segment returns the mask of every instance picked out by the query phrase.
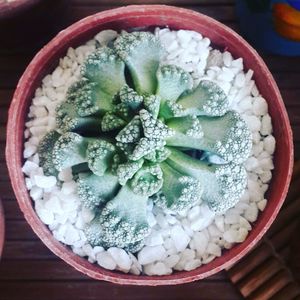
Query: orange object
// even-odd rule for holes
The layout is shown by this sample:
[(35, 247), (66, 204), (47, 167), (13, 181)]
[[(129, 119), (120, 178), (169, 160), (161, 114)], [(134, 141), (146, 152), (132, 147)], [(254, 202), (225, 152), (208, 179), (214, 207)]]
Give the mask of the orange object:
[(300, 11), (297, 10), (292, 7), (288, 4), (284, 3), (277, 3), (273, 5), (273, 12), (274, 24), (276, 32), (280, 34), (282, 36), (288, 39), (295, 41), (300, 41)]

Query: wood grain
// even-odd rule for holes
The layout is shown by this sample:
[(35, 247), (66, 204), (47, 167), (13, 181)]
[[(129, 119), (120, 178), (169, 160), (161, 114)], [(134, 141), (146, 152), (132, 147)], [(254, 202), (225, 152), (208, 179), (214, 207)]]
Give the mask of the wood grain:
[(295, 162), (291, 187), (286, 202), (275, 221), (263, 239), (250, 254), (243, 258), (230, 269), (228, 271), (229, 276), (232, 281), (238, 287), (245, 299), (249, 300), (256, 299), (261, 300), (276, 299), (291, 300), (300, 295), (300, 278), (299, 274), (300, 266), (300, 249), (299, 234), (300, 224), (299, 220), (300, 212), (300, 161)]
[(201, 299), (212, 300), (235, 300), (240, 299), (239, 295), (232, 293), (229, 283), (223, 282), (203, 281), (179, 286), (159, 287), (152, 287), (150, 288), (129, 286), (119, 286), (104, 282), (71, 280), (63, 281), (52, 280), (50, 281), (13, 281), (9, 282), (5, 281), (0, 282), (1, 298), (3, 300), (19, 299), (22, 294), (22, 300), (43, 299), (59, 300), (74, 299), (80, 300), (101, 299), (126, 299), (135, 300), (139, 299), (148, 300), (156, 299), (173, 300), (197, 300)]

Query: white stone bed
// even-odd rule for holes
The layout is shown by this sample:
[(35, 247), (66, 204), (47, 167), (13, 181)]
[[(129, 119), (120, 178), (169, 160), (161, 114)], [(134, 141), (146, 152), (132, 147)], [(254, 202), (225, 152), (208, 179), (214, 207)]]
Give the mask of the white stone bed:
[(161, 210), (150, 201), (148, 205), (148, 220), (152, 230), (150, 236), (146, 238), (145, 247), (135, 256), (121, 249), (113, 247), (105, 250), (101, 247), (93, 247), (87, 242), (83, 229), (86, 223), (90, 222), (94, 216), (93, 212), (82, 206), (76, 193), (77, 185), (72, 179), (71, 169), (67, 169), (59, 173), (58, 178), (44, 175), (39, 163), (37, 147), (42, 137), (49, 131), (56, 128), (55, 117), (55, 107), (65, 99), (67, 88), (79, 78), (81, 66), (87, 56), (95, 50), (96, 45), (106, 45), (108, 41), (116, 37), (117, 33), (111, 30), (102, 31), (84, 45), (74, 49), (70, 47), (66, 56), (61, 59), (57, 68), (43, 79), (41, 87), (36, 90), (28, 116), (29, 120), (26, 124), (24, 152), (25, 163), (22, 169), (26, 176), (25, 180), (36, 211), (41, 220), (48, 226), (57, 240), (69, 246), (78, 255), (87, 258), (89, 262), (96, 263), (102, 267), (111, 270), (117, 270), (138, 275), (142, 273), (149, 275), (163, 275), (182, 270), (190, 271), (222, 255), (222, 249), (229, 249), (236, 243), (240, 243), (244, 241), (252, 227), (251, 223), (256, 221), (259, 211), (263, 211), (268, 202), (264, 197), (272, 176), (271, 170), (274, 168), (272, 159), (275, 148), (275, 140), (272, 134), (272, 126), (266, 101), (260, 94), (252, 78), (253, 71), (243, 72), (243, 58), (234, 59), (230, 53), (212, 49), (209, 38), (204, 38), (198, 33), (184, 30), (174, 31), (166, 29), (155, 29), (155, 33), (166, 47), (167, 53), (163, 63), (176, 64), (192, 74), (196, 85), (200, 79), (209, 79), (215, 81), (229, 96), (231, 109), (238, 111), (248, 123), (253, 135), (253, 147), (251, 155), (245, 164), (248, 174), (248, 188), (238, 204), (223, 215), (216, 215), (204, 204), (198, 205), (177, 215)]

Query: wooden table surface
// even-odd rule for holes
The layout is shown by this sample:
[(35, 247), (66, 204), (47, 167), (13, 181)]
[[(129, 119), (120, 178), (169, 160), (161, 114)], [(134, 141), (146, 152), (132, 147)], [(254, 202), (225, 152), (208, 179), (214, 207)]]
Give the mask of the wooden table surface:
[[(229, 300), (242, 299), (241, 295), (229, 280), (226, 273), (222, 272), (204, 280), (179, 286), (161, 287), (144, 287), (120, 286), (105, 282), (94, 281), (78, 272), (51, 253), (36, 236), (24, 219), (20, 211), (11, 188), (5, 164), (5, 130), (8, 107), (15, 87), (20, 76), (38, 48), (33, 42), (28, 45), (18, 43), (24, 36), (23, 32), (27, 33), (25, 26), (31, 26), (31, 30), (37, 34), (43, 32), (42, 41), (36, 38), (33, 40), (42, 44), (53, 36), (53, 32), (88, 15), (117, 6), (143, 2), (143, 4), (162, 3), (187, 7), (211, 16), (238, 31), (234, 8), (234, 0), (174, 0), (156, 1), (146, 0), (142, 1), (118, 0), (70, 0), (63, 3), (64, 14), (58, 11), (50, 16), (48, 22), (51, 26), (51, 32), (43, 29), (40, 25), (42, 21), (32, 18), (20, 25), (23, 29), (19, 31), (19, 35), (15, 37), (6, 24), (0, 22), (0, 196), (3, 201), (6, 219), (6, 239), (3, 256), (0, 266), (0, 300), (33, 300), (104, 299), (182, 299)], [(296, 158), (300, 156), (300, 57), (292, 58), (261, 54), (273, 74), (281, 91), (290, 117), (294, 133)], [(17, 44), (13, 49), (8, 47), (13, 35), (13, 41)]]

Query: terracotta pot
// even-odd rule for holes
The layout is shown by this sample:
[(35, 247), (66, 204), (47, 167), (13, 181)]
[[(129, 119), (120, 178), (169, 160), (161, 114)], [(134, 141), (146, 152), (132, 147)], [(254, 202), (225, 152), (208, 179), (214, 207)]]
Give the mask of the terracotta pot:
[[(236, 33), (213, 19), (201, 14), (186, 9), (157, 5), (148, 6), (130, 6), (107, 11), (88, 17), (76, 23), (60, 33), (44, 48), (39, 52), (27, 68), (18, 85), (10, 108), (8, 120), (6, 157), (10, 176), (15, 194), (26, 219), (36, 233), (46, 245), (57, 255), (78, 270), (96, 279), (109, 281), (121, 284), (144, 285), (161, 285), (186, 283), (207, 277), (231, 265), (245, 255), (261, 238), (274, 220), (286, 196), (290, 180), (293, 162), (293, 151), (292, 134), (287, 114), (280, 93), (272, 76), (264, 63), (255, 50)], [(168, 26), (173, 29), (188, 29), (197, 31), (210, 38), (214, 45), (222, 49), (226, 48), (236, 57), (243, 57), (246, 69), (254, 69), (254, 78), (261, 93), (267, 99), (269, 106), (269, 112), (272, 117), (275, 137), (277, 141), (277, 146), (275, 156), (273, 178), (267, 194), (268, 202), (266, 209), (260, 215), (251, 232), (245, 241), (224, 252), (222, 256), (209, 263), (189, 272), (179, 272), (166, 276), (138, 276), (105, 270), (94, 264), (90, 264), (87, 260), (76, 255), (67, 247), (55, 240), (48, 228), (38, 218), (33, 208), (31, 200), (25, 186), (24, 179), (21, 169), (23, 162), (23, 141), (24, 124), (35, 89), (40, 85), (43, 77), (53, 70), (58, 63), (59, 58), (65, 55), (69, 46), (75, 47), (84, 43), (98, 32), (104, 29), (148, 29), (157, 26)]]
[(2, 203), (0, 198), (0, 259), (1, 257), (4, 244), (5, 230), (5, 221), (3, 208)]

